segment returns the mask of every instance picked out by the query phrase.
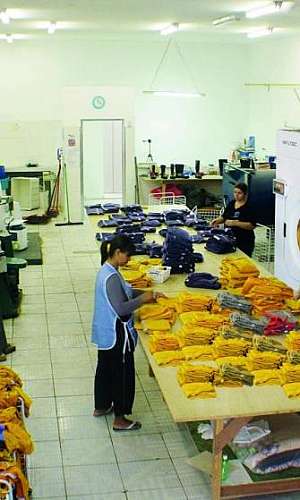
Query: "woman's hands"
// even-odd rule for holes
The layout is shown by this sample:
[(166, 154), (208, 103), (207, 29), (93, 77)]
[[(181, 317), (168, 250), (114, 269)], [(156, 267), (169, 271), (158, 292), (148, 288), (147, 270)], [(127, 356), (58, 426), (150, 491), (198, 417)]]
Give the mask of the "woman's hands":
[(166, 296), (162, 293), (160, 292), (148, 291), (142, 294), (142, 302), (145, 303), (152, 303), (156, 302), (157, 299), (161, 297), (162, 298), (166, 298)]

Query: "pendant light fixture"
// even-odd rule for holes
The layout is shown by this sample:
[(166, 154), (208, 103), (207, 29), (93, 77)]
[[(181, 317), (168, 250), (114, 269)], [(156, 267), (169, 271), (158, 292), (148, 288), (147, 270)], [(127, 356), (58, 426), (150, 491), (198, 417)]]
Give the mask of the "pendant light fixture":
[(212, 23), (214, 26), (218, 26), (231, 23), (237, 21), (241, 20), (240, 19), (238, 16), (234, 15), (227, 15), (213, 20)]
[(0, 20), (1, 20), (3, 24), (9, 24), (10, 22), (10, 17), (8, 13), (7, 9), (6, 9), (0, 12)]
[(278, 13), (282, 13), (286, 12), (290, 9), (291, 9), (295, 2), (291, 1), (275, 0), (273, 2), (269, 2), (269, 3), (263, 6), (252, 9), (246, 12), (246, 17), (250, 19), (253, 19), (271, 14)]
[(273, 27), (265, 27), (267, 28), (262, 28), (251, 31), (247, 33), (247, 37), (250, 38), (256, 38), (270, 35), (273, 33), (274, 29)]
[[(197, 84), (191, 73), (181, 50), (180, 46), (174, 38), (170, 37), (157, 67), (154, 73), (149, 89), (143, 91), (144, 94), (165, 97), (163, 96), (174, 97), (205, 97), (205, 93), (199, 91)], [(166, 60), (168, 54), (170, 51), (172, 45), (175, 49), (186, 72), (187, 73), (192, 84), (193, 89), (191, 92), (187, 92), (179, 88), (175, 89), (166, 89), (160, 88), (155, 85), (160, 72)]]

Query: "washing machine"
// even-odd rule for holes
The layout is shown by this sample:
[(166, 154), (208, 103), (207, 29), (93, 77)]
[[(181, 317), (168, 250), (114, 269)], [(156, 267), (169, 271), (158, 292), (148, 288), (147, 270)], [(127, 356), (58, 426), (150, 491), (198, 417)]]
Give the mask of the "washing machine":
[(285, 130), (278, 130), (277, 139), (277, 161), (276, 178), (273, 183), (273, 189), (276, 196), (275, 217), (275, 276), (282, 280), (297, 292), (300, 290), (300, 130)]

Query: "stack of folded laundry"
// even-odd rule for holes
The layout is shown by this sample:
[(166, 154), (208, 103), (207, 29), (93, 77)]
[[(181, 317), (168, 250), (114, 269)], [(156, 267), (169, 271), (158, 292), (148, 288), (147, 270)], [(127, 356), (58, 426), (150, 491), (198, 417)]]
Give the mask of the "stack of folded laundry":
[(284, 384), (289, 383), (293, 383), (295, 382), (300, 383), (300, 365), (291, 364), (286, 362), (284, 362), (280, 370), (281, 375), (283, 383)]
[(271, 352), (277, 352), (286, 355), (287, 351), (286, 347), (279, 341), (272, 339), (255, 335), (254, 336), (252, 340), (252, 344), (255, 349), (262, 352), (266, 351)]
[(243, 339), (225, 339), (221, 337), (217, 337), (214, 341), (213, 345), (214, 349), (215, 358), (219, 358), (229, 356), (242, 356), (246, 354), (251, 344)]
[(278, 369), (285, 357), (285, 356), (279, 353), (271, 352), (262, 352), (252, 349), (247, 353), (248, 369), (252, 371), (263, 369)]
[(199, 252), (193, 252), (193, 259), (194, 263), (203, 263), (204, 259), (203, 254)]
[(264, 329), (269, 321), (267, 319), (263, 317), (259, 319), (255, 319), (254, 317), (249, 316), (249, 315), (237, 312), (233, 312), (230, 316), (230, 320), (233, 326), (234, 325), (237, 329), (241, 328), (247, 330), (253, 331), (257, 333), (262, 334), (264, 333)]
[(112, 241), (115, 237), (115, 233), (100, 232), (102, 233), (97, 232), (96, 235), (96, 240), (99, 241), (103, 242), (106, 241)]
[(137, 204), (128, 204), (130, 205), (125, 205), (121, 207), (121, 211), (124, 213), (129, 215), (133, 213), (142, 213), (143, 211), (141, 205)]
[(177, 309), (178, 313), (188, 312), (189, 311), (209, 311), (213, 300), (211, 296), (199, 294), (194, 294), (187, 292), (182, 292), (176, 297), (177, 301)]
[(282, 309), (285, 307), (285, 301), (293, 296), (293, 291), (282, 282), (276, 278), (272, 277), (266, 278), (248, 278), (244, 284), (242, 290), (243, 295), (251, 300), (254, 308), (254, 312), (258, 314), (262, 314), (268, 311)]
[(97, 226), (101, 228), (104, 227), (104, 228), (111, 227), (118, 227), (118, 223), (115, 219), (111, 218), (113, 219), (106, 219), (98, 221)]
[(194, 329), (200, 327), (211, 329), (218, 331), (223, 325), (227, 323), (226, 318), (219, 314), (212, 314), (208, 312), (204, 311), (198, 312), (193, 311), (191, 312), (187, 312), (180, 314), (180, 319), (184, 326), (189, 329)]
[(291, 331), (287, 336), (285, 340), (285, 344), (289, 351), (295, 351), (299, 352), (300, 350), (300, 331)]
[(213, 289), (217, 289), (221, 288), (221, 286), (218, 278), (208, 273), (207, 273), (194, 272), (189, 274), (187, 278), (185, 280), (185, 284), (187, 287), (198, 288)]
[(271, 312), (266, 312), (264, 316), (268, 319), (268, 323), (264, 330), (264, 335), (268, 336), (269, 335), (279, 335), (294, 330), (297, 324), (296, 318), (290, 313), (286, 311), (273, 311)]
[(226, 289), (235, 288), (241, 288), (249, 277), (259, 277), (259, 271), (256, 267), (251, 261), (251, 260), (245, 257), (233, 258), (229, 258), (227, 257), (222, 260), (220, 272), (221, 278), (222, 287)]
[(217, 301), (219, 305), (223, 308), (232, 309), (236, 309), (246, 313), (250, 313), (252, 306), (251, 302), (243, 297), (241, 296), (231, 294), (227, 292), (220, 292), (217, 296)]
[(204, 399), (215, 398), (217, 395), (216, 391), (212, 383), (206, 382), (208, 383), (200, 383), (196, 382), (194, 383), (190, 383), (182, 385), (182, 389), (187, 398), (192, 399)]
[(291, 383), (283, 385), (283, 388), (288, 398), (299, 398), (300, 396), (300, 383)]
[(280, 375), (281, 370), (277, 369), (263, 369), (259, 370), (255, 370), (251, 372), (254, 376), (254, 385), (280, 385), (282, 384), (281, 373)]
[(101, 204), (95, 204), (97, 205), (85, 206), (86, 214), (89, 215), (102, 215), (104, 214), (104, 210), (102, 208)]
[(224, 234), (213, 234), (207, 241), (205, 246), (206, 250), (207, 250), (213, 253), (220, 254), (225, 254), (235, 252), (236, 250), (235, 240), (229, 236)]
[(247, 358), (244, 356), (224, 356), (226, 357), (222, 357), (218, 358), (215, 360), (218, 366), (220, 367), (225, 364), (229, 364), (233, 366), (244, 368), (247, 368)]
[(169, 320), (163, 319), (146, 319), (142, 321), (143, 330), (153, 332), (169, 332), (171, 328), (171, 323)]
[(151, 242), (153, 243), (147, 243), (146, 248), (146, 253), (152, 258), (159, 258), (163, 256), (163, 246), (155, 242)]
[(254, 377), (249, 371), (243, 368), (224, 363), (226, 364), (221, 365), (220, 372), (221, 378), (224, 383), (229, 382), (236, 382), (239, 384), (245, 384), (250, 386), (253, 385)]
[(177, 369), (177, 379), (180, 385), (197, 382), (212, 382), (216, 369), (208, 366), (202, 365), (193, 365), (188, 363), (184, 363)]
[(224, 309), (220, 307), (216, 300), (217, 299), (214, 299), (211, 309), (211, 313), (216, 314), (222, 315), (229, 321), (230, 314), (233, 312), (229, 309)]
[(253, 332), (245, 330), (240, 330), (230, 327), (232, 328), (227, 328), (223, 330), (221, 334), (223, 338), (228, 339), (233, 339), (237, 338), (239, 339), (243, 339), (249, 342), (252, 342), (253, 336)]
[(293, 364), (300, 365), (300, 352), (294, 351), (288, 351), (287, 355), (287, 359), (289, 363)]
[(164, 218), (164, 214), (160, 212), (148, 212), (147, 215), (147, 220), (156, 220), (160, 222), (161, 223), (163, 223), (165, 219)]
[(130, 284), (131, 284), (133, 288), (145, 288), (150, 287), (152, 286), (152, 282), (150, 278), (146, 275), (146, 273), (139, 270), (122, 270), (121, 273), (124, 279)]
[(149, 349), (151, 353), (152, 354), (157, 352), (166, 351), (170, 351), (179, 350), (179, 345), (178, 340), (174, 335), (159, 333), (161, 332), (154, 332), (149, 341)]
[(168, 320), (172, 324), (176, 321), (176, 315), (175, 310), (164, 305), (158, 304), (146, 304), (141, 307), (138, 311), (139, 317), (141, 321), (148, 319), (157, 319), (161, 320), (163, 319)]
[(175, 274), (184, 273), (189, 273), (194, 271), (195, 267), (195, 263), (193, 259), (193, 246), (190, 240), (189, 235), (187, 232), (179, 228), (169, 228), (167, 232), (165, 240), (163, 246), (163, 265), (171, 267), (171, 273)]
[[(170, 297), (165, 296), (157, 298), (157, 302), (158, 304), (162, 305), (174, 310), (175, 311), (177, 311), (177, 298), (175, 297)], [(152, 258), (151, 260), (153, 260)]]
[(148, 245), (145, 243), (134, 243), (134, 251), (133, 255), (144, 255), (148, 254)]
[(104, 213), (109, 214), (116, 214), (118, 213), (120, 209), (120, 205), (115, 203), (104, 203), (106, 204), (102, 204), (102, 208), (104, 212)]
[(213, 346), (211, 345), (194, 345), (190, 346), (187, 346), (182, 348), (182, 352), (186, 361), (199, 360), (201, 361), (212, 360), (214, 359), (214, 355)]
[(185, 346), (204, 345), (211, 343), (214, 339), (217, 333), (216, 329), (212, 329), (203, 327), (196, 327), (190, 328), (187, 326), (183, 326), (183, 328), (176, 333), (176, 337), (177, 336), (181, 347)]
[(300, 299), (296, 300), (292, 299), (286, 299), (285, 303), (287, 307), (288, 307), (290, 311), (296, 313), (300, 313)]
[(175, 350), (171, 351), (163, 351), (154, 353), (153, 356), (156, 362), (159, 366), (176, 366), (182, 362), (184, 361), (184, 356), (182, 352), (180, 351)]
[(161, 221), (158, 219), (153, 219), (148, 217), (144, 222), (144, 226), (155, 228), (160, 227), (161, 225)]

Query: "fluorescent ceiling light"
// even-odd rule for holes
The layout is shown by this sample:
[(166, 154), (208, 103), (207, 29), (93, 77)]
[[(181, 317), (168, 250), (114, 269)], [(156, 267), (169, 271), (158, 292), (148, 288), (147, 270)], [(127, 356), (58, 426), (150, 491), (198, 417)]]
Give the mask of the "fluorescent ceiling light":
[(212, 21), (212, 24), (215, 26), (217, 26), (233, 22), (234, 21), (238, 21), (239, 19), (240, 18), (234, 15), (229, 15), (227, 16), (221, 17), (216, 19)]
[(246, 12), (246, 17), (252, 19), (270, 14), (276, 13), (278, 12), (282, 13), (287, 11), (293, 6), (294, 2), (287, 1), (287, 2), (279, 0), (276, 0), (271, 3), (269, 3), (261, 7), (249, 10), (250, 11)]
[(0, 12), (0, 18), (3, 24), (9, 24), (10, 22), (10, 17), (7, 11), (7, 9), (6, 9)]
[(11, 43), (9, 44), (13, 43), (13, 36), (11, 34), (7, 34), (5, 38), (6, 38), (7, 43)]
[(165, 36), (176, 32), (179, 30), (179, 24), (177, 23), (173, 23), (168, 26), (160, 31), (160, 34)]
[(165, 97), (163, 96), (172, 97), (203, 97), (206, 95), (205, 94), (197, 92), (181, 92), (171, 91), (153, 90), (148, 90), (143, 92), (146, 94), (151, 94), (155, 96), (156, 96)]
[(247, 33), (247, 37), (250, 38), (254, 38), (266, 36), (270, 35), (273, 33), (274, 29), (273, 27), (268, 27), (270, 28), (265, 28), (254, 30), (250, 32)]
[(57, 26), (55, 22), (50, 22), (48, 26), (48, 34), (54, 34), (56, 30)]

